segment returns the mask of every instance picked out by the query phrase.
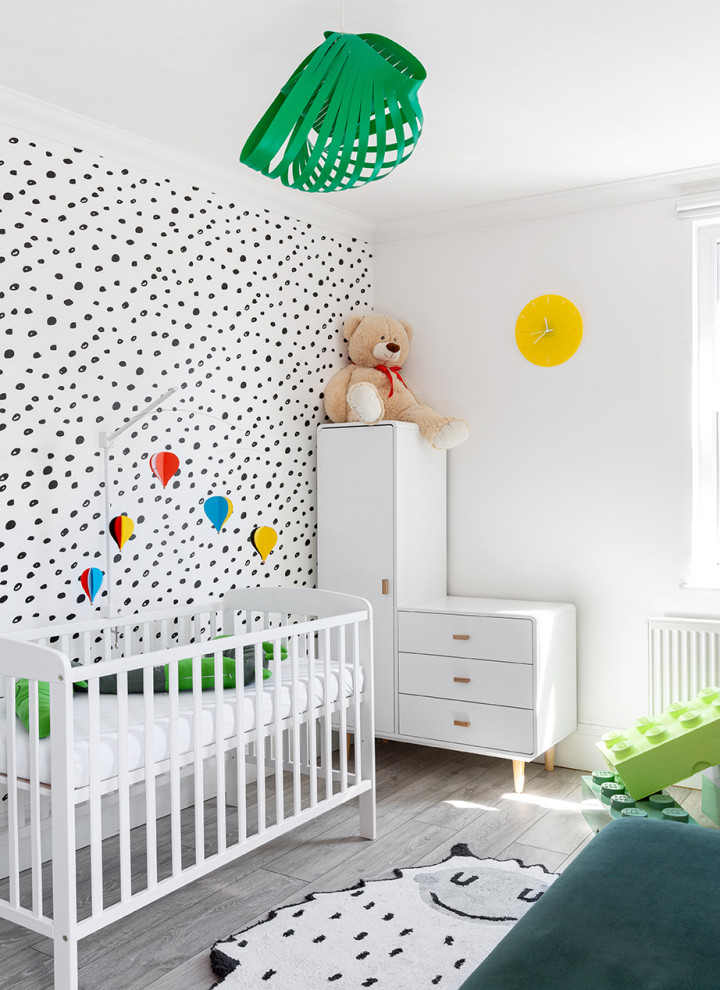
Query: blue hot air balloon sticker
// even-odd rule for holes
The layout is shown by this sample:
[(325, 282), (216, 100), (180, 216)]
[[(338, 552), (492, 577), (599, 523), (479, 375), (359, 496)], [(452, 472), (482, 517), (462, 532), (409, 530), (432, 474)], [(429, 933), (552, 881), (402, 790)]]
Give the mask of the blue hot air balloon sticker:
[(233, 512), (233, 504), (229, 499), (223, 496), (212, 496), (205, 500), (203, 507), (206, 515), (218, 532), (220, 532), (222, 528)]
[(94, 567), (85, 569), (80, 577), (81, 584), (86, 594), (92, 603), (103, 582), (104, 577), (104, 573), (101, 569)]

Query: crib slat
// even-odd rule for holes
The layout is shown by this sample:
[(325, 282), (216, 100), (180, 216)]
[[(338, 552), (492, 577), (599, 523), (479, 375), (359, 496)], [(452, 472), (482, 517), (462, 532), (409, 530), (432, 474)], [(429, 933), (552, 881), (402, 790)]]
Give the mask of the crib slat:
[(338, 699), (340, 707), (339, 728), (340, 781), (340, 790), (343, 794), (347, 789), (348, 784), (347, 779), (348, 774), (347, 755), (347, 702), (345, 676), (346, 668), (346, 626), (341, 626), (336, 631), (336, 635), (339, 641)]
[(16, 908), (20, 906), (19, 876), (18, 806), (17, 769), (17, 722), (15, 708), (16, 678), (7, 677), (6, 718), (8, 773), (8, 833), (9, 855), (9, 899), (11, 907)]
[[(180, 783), (179, 740), (179, 677), (178, 662), (174, 661), (169, 666), (169, 676), (170, 744), (170, 779), (171, 801), (171, 841), (172, 873), (174, 877), (182, 871)], [(163, 636), (163, 646), (167, 638), (167, 627), (164, 623)]]
[[(147, 885), (150, 890), (157, 885), (157, 837), (155, 776), (156, 772), (155, 749), (154, 684), (154, 667), (146, 666), (143, 670), (143, 691), (145, 762), (145, 825)], [(143, 628), (143, 648), (147, 650), (149, 643), (149, 623), (144, 623)]]
[[(245, 732), (246, 728), (244, 674), (244, 649), (240, 646), (237, 651), (236, 665), (237, 669), (236, 708), (236, 764), (237, 786), (238, 816), (238, 842), (244, 841), (247, 836), (247, 804), (246, 781), (246, 766), (245, 757), (246, 751)], [(245, 631), (249, 631), (251, 627), (250, 613), (244, 612)]]
[(205, 858), (204, 817), (204, 782), (201, 727), (202, 717), (202, 701), (201, 660), (196, 651), (192, 658), (193, 731), (194, 781), (194, 812), (195, 834), (195, 850), (196, 864), (202, 863)]
[(274, 695), (273, 713), (274, 717), (274, 741), (276, 808), (276, 825), (284, 820), (284, 793), (283, 760), (282, 702), (282, 680), (280, 640), (272, 639), (273, 655), (272, 664)]
[(301, 757), (300, 734), (300, 718), (298, 694), (299, 690), (299, 667), (300, 659), (297, 636), (292, 636), (288, 643), (289, 661), (291, 665), (292, 682), (291, 687), (292, 733), (293, 810), (295, 816), (301, 813), (301, 788), (300, 765)]
[(317, 804), (318, 771), (317, 762), (317, 729), (316, 708), (314, 694), (316, 664), (315, 663), (315, 636), (310, 636), (308, 642), (307, 706), (309, 715), (307, 724), (308, 742), (308, 755), (310, 786), (310, 808), (314, 809)]
[(90, 828), (91, 892), (93, 917), (103, 911), (103, 879), (100, 768), (99, 762), (100, 744), (99, 678), (88, 678), (88, 701), (89, 723), (88, 748), (89, 758)]
[(355, 783), (359, 783), (362, 778), (361, 754), (362, 748), (360, 744), (361, 738), (361, 711), (360, 688), (360, 640), (359, 623), (353, 622), (353, 687), (354, 709), (354, 727), (353, 748)]
[[(332, 764), (332, 729), (330, 705), (330, 675), (331, 636), (330, 629), (325, 628), (321, 641), (323, 649), (323, 692), (324, 706), (323, 729), (323, 745), (324, 753), (323, 758), (326, 786), (326, 798), (332, 797), (333, 789)], [(344, 739), (341, 744), (341, 749), (344, 744)]]
[(226, 804), (224, 730), (224, 661), (222, 649), (217, 647), (214, 652), (215, 723), (216, 782), (217, 832), (217, 848), (218, 854), (224, 852), (227, 844), (226, 823)]
[[(110, 627), (103, 627), (101, 635), (102, 659), (104, 661), (109, 661), (112, 657), (112, 652), (111, 635), (112, 631)], [(63, 652), (67, 653), (63, 646)]]
[[(262, 834), (266, 827), (266, 800), (264, 747), (264, 688), (263, 665), (263, 649), (261, 644), (256, 644), (254, 649), (255, 671), (255, 745), (257, 780), (256, 779), (258, 816), (257, 833)], [(261, 752), (264, 756), (261, 762)]]
[(129, 799), (130, 786), (128, 768), (128, 680), (126, 672), (117, 675), (117, 707), (118, 729), (117, 749), (118, 757), (118, 792), (120, 872), (121, 902), (125, 903), (130, 899), (132, 883), (130, 848), (130, 822)]
[(40, 797), (39, 742), (39, 696), (37, 680), (29, 680), (29, 743), (30, 817), (31, 851), (32, 893), (32, 912), (35, 917), (42, 917), (42, 865)]

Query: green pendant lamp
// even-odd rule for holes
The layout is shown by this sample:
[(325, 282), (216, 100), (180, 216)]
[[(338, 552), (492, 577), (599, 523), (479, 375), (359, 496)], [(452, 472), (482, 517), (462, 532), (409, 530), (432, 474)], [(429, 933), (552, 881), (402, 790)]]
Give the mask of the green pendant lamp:
[(330, 192), (358, 186), (385, 176), (411, 155), (420, 136), (423, 120), (417, 93), (427, 74), (422, 64), (400, 45), (380, 35), (325, 32), (325, 41), (300, 64), (252, 132), (241, 151), (240, 162), (270, 178), (279, 178), (284, 185), (310, 192)]

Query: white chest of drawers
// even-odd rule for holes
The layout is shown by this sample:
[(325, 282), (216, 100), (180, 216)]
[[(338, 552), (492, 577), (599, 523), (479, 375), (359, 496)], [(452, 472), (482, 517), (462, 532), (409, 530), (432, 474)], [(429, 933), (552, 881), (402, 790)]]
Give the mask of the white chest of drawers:
[(444, 597), (398, 611), (398, 736), (424, 744), (510, 758), (514, 764), (516, 790), (522, 790), (525, 762), (552, 751), (555, 745), (576, 728), (576, 618), (574, 605), (494, 599)]

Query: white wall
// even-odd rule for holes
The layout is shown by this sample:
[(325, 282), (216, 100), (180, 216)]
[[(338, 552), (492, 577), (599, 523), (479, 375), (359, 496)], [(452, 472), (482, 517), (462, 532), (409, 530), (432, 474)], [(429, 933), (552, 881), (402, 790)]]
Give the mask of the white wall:
[[(408, 318), (417, 333), (404, 379), (423, 399), (440, 410), (465, 416), (471, 424), (471, 439), (449, 455), (448, 593), (574, 602), (578, 610), (578, 734), (560, 749), (557, 762), (589, 768), (599, 733), (609, 726), (623, 727), (647, 709), (646, 616), (656, 613), (720, 615), (720, 596), (680, 589), (689, 563), (691, 507), (691, 224), (676, 219), (674, 201), (664, 200), (393, 241), (375, 246), (375, 310)], [(545, 292), (562, 294), (578, 305), (584, 320), (584, 339), (574, 358), (555, 368), (539, 368), (524, 360), (514, 342), (516, 315), (530, 299)]]

